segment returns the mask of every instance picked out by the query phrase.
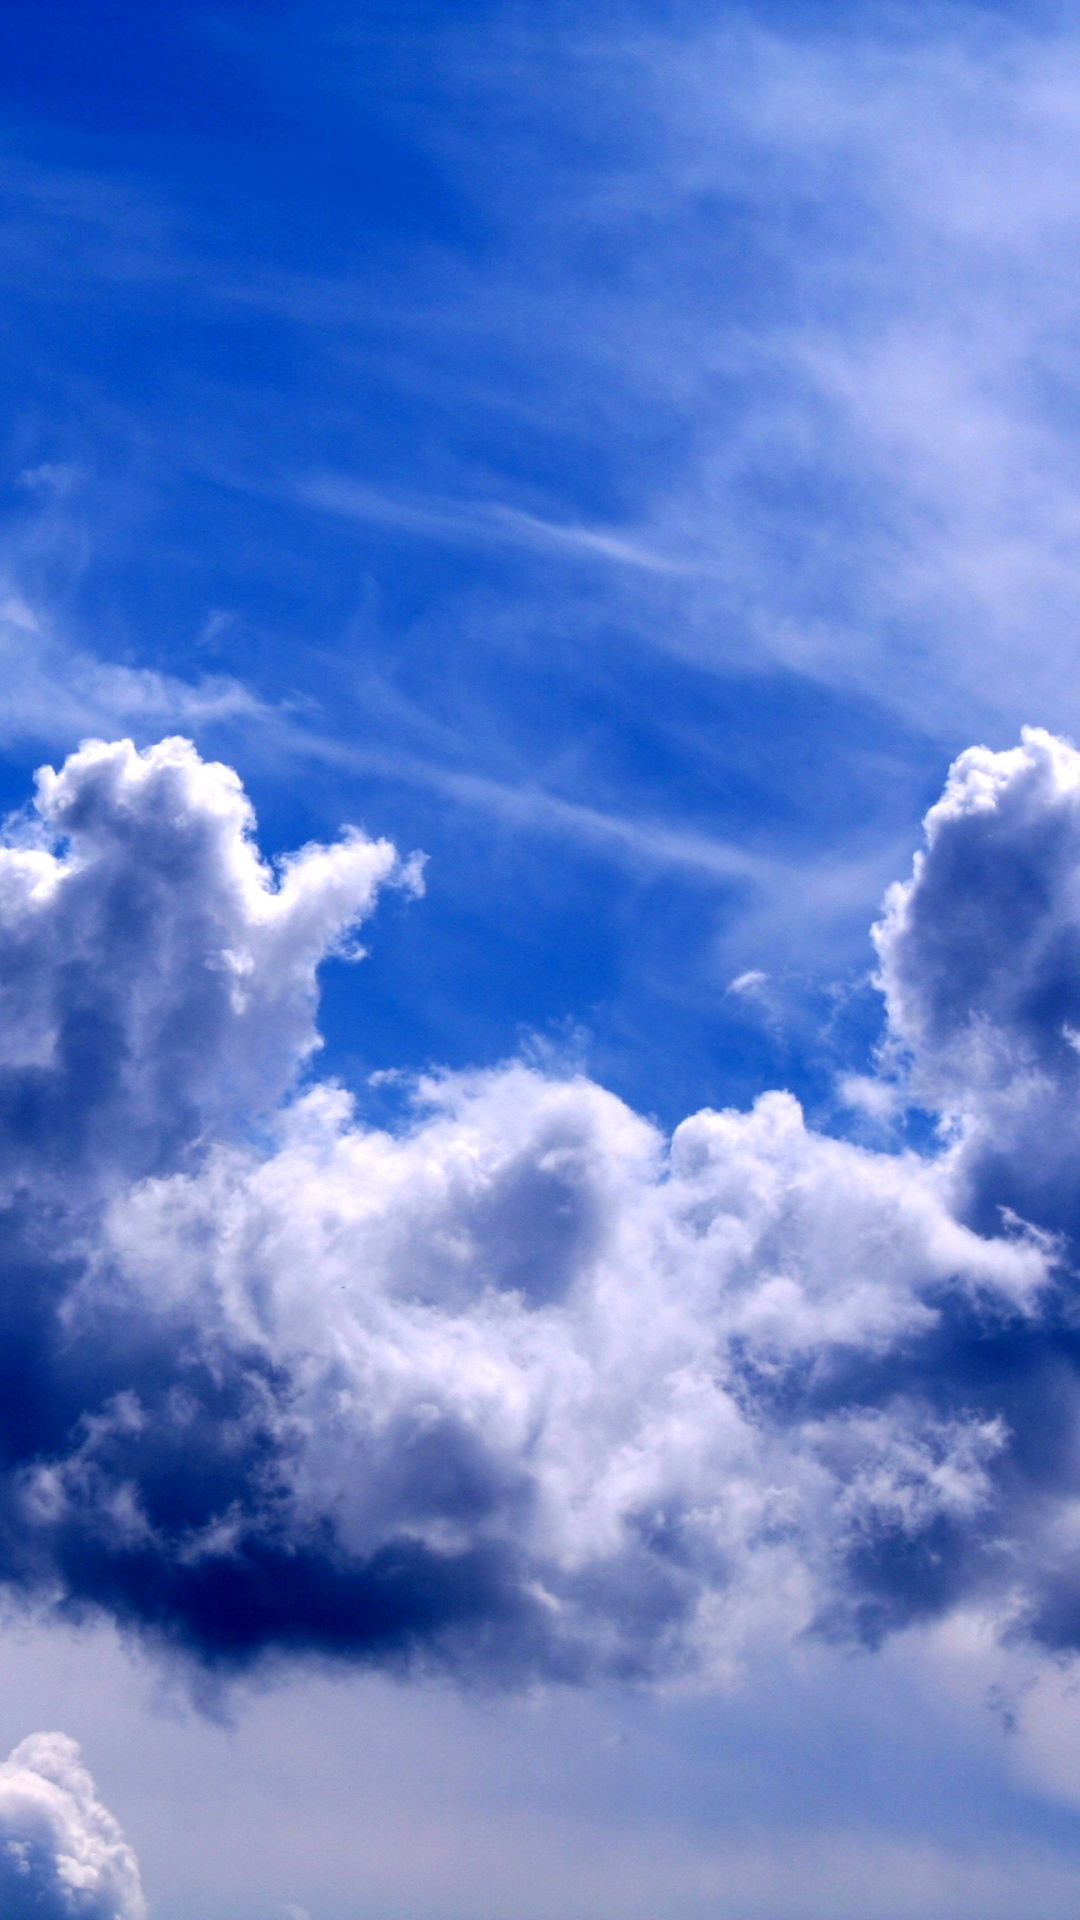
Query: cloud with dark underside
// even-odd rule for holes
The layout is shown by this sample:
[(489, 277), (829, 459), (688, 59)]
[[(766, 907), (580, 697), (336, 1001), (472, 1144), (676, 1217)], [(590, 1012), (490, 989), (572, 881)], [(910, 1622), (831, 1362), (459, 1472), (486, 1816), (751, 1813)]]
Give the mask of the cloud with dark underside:
[(0, 1910), (7, 1920), (146, 1920), (137, 1860), (111, 1813), (99, 1801), (92, 1778), (82, 1764), (78, 1745), (62, 1733), (38, 1733), (22, 1741), (0, 1768)]
[(222, 1673), (272, 1653), (437, 1666), (501, 1681), (722, 1674), (754, 1643), (814, 1632), (866, 1642), (963, 1604), (1056, 1647), (1080, 1645), (1080, 1561), (1073, 1546), (1080, 1370), (1072, 1238), (1079, 1214), (1076, 1101), (1080, 1061), (1080, 755), (1032, 732), (1013, 753), (963, 755), (931, 815), (912, 879), (891, 893), (877, 936), (890, 1030), (882, 1065), (903, 1095), (942, 1116), (939, 1151), (882, 1153), (812, 1131), (788, 1093), (765, 1094), (750, 1111), (696, 1113), (669, 1138), (586, 1077), (553, 1078), (522, 1064), (428, 1080), (397, 1133), (361, 1126), (343, 1089), (313, 1076), (318, 961), (349, 950), (382, 885), (417, 883), (389, 846), (354, 833), (269, 868), (237, 777), (174, 739), (146, 751), (92, 742), (38, 781), (36, 812), (12, 824), (0, 856), (0, 1575), (10, 1594), (71, 1615), (94, 1611)]

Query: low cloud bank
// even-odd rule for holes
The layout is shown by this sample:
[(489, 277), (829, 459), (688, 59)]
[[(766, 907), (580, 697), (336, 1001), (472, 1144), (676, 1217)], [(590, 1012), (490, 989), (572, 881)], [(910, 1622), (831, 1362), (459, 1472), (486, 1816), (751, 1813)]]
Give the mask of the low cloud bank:
[(347, 952), (383, 884), (416, 882), (388, 846), (354, 834), (268, 870), (254, 849), (252, 815), (235, 775), (173, 739), (146, 752), (94, 742), (39, 779), (37, 805), (0, 851), (0, 1577), (10, 1590), (65, 1613), (91, 1609), (226, 1671), (274, 1650), (389, 1662), (424, 1660), (502, 1680), (723, 1673), (752, 1642), (814, 1632), (865, 1641), (964, 1604), (1058, 1649), (1080, 1645), (1080, 1324), (1072, 1259), (1080, 1202), (1080, 754), (1033, 731), (1012, 754), (966, 753), (927, 820), (927, 845), (876, 930), (890, 1028), (882, 1072), (942, 1118), (938, 1153), (883, 1153), (812, 1132), (789, 1094), (767, 1093), (750, 1112), (697, 1113), (668, 1138), (588, 1079), (551, 1079), (520, 1064), (428, 1082), (399, 1134), (361, 1127), (339, 1087), (295, 1088), (316, 1046), (316, 966), (327, 952)]
[(0, 1767), (0, 1908), (5, 1920), (145, 1920), (146, 1910), (136, 1858), (111, 1813), (98, 1801), (94, 1782), (82, 1764), (78, 1744), (62, 1733), (37, 1733), (23, 1741)]

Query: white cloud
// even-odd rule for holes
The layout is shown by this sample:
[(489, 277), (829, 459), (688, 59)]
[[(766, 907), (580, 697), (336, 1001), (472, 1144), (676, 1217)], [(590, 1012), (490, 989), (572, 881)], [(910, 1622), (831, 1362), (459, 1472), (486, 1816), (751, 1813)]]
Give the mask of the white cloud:
[(136, 1859), (112, 1814), (98, 1801), (94, 1781), (81, 1763), (79, 1746), (63, 1733), (38, 1733), (22, 1741), (0, 1767), (0, 1904), (6, 1920), (145, 1920), (146, 1908)]
[(908, 1052), (910, 1090), (962, 1137), (953, 1157), (964, 1206), (985, 1222), (1008, 1207), (1045, 1227), (1075, 1229), (1077, 1222), (1076, 1164), (1079, 1141), (1076, 1113), (1080, 1066), (1071, 1035), (1080, 1016), (1080, 758), (1071, 746), (1039, 730), (1028, 729), (1020, 746), (1005, 754), (974, 747), (957, 759), (941, 801), (927, 815), (927, 851), (918, 857), (913, 881), (890, 889), (883, 921), (875, 931), (894, 1047)]
[(37, 775), (36, 834), (23, 828), (0, 854), (0, 996), (4, 1017), (0, 1048), (0, 1079), (21, 1075), (21, 1114), (7, 1113), (8, 1188), (26, 1148), (67, 1167), (86, 1153), (117, 1165), (152, 1165), (163, 1151), (175, 1157), (207, 1128), (239, 1117), (247, 1125), (276, 1101), (318, 1041), (314, 1020), (317, 964), (328, 952), (346, 952), (353, 931), (391, 875), (418, 886), (418, 869), (401, 870), (390, 844), (348, 833), (332, 848), (308, 847), (270, 872), (252, 843), (253, 813), (234, 772), (201, 760), (187, 742), (172, 738), (140, 755), (130, 742), (85, 744), (57, 773), (47, 767)]
[(95, 742), (38, 778), (38, 815), (0, 855), (0, 948), (6, 996), (0, 1090), (8, 1261), (25, 1278), (7, 1302), (9, 1515), (0, 1545), (17, 1584), (53, 1587), (225, 1664), (277, 1645), (392, 1660), (414, 1651), (509, 1672), (730, 1672), (749, 1644), (818, 1628), (867, 1638), (964, 1601), (1028, 1614), (1039, 1632), (1072, 1643), (1068, 1471), (1039, 1463), (1050, 1436), (1041, 1385), (1049, 1371), (1070, 1377), (1057, 1235), (1071, 1188), (1065, 1159), (1031, 1206), (1017, 1204), (1030, 1142), (1012, 1157), (1016, 1083), (983, 1062), (1026, 1063), (1031, 1034), (1051, 1048), (1056, 1078), (1039, 1080), (1041, 1124), (1068, 1142), (1076, 1055), (1043, 1005), (1068, 984), (1080, 855), (1080, 755), (1044, 735), (1009, 755), (967, 754), (928, 822), (929, 846), (879, 934), (895, 1043), (913, 1050), (912, 1084), (944, 1110), (956, 1143), (936, 1158), (874, 1152), (811, 1131), (790, 1094), (767, 1093), (750, 1112), (697, 1113), (667, 1138), (598, 1085), (516, 1064), (422, 1083), (411, 1122), (396, 1135), (360, 1126), (342, 1089), (295, 1082), (315, 1043), (315, 972), (400, 869), (392, 848), (351, 835), (266, 869), (237, 777), (175, 739), (143, 752)]
[(730, 981), (727, 991), (739, 995), (757, 996), (766, 987), (769, 975), (761, 969), (748, 969)]
[(325, 476), (308, 480), (296, 489), (301, 502), (359, 522), (390, 526), (436, 540), (475, 545), (504, 543), (541, 551), (560, 550), (569, 555), (658, 574), (687, 572), (686, 565), (638, 544), (612, 529), (554, 522), (497, 500), (454, 500), (392, 496), (342, 477)]
[(1080, 307), (1080, 110), (1074, 26), (1066, 19), (1020, 19), (1015, 10), (898, 8), (861, 21), (801, 18), (779, 29), (752, 18), (689, 19), (682, 32), (644, 34), (620, 51), (621, 114), (579, 41), (561, 49), (570, 75), (623, 136), (588, 186), (573, 180), (543, 231), (569, 258), (588, 241), (633, 264), (613, 301), (575, 284), (557, 335), (594, 360), (600, 378), (617, 366), (635, 403), (659, 407), (684, 430), (685, 457), (642, 485), (622, 535), (686, 575), (679, 600), (643, 609), (639, 630), (722, 670), (761, 657), (865, 694), (946, 740), (973, 726), (1010, 730), (1030, 716), (1080, 725), (1075, 653), (1080, 502), (1076, 481), (1075, 331)]
[(4, 591), (0, 582), (0, 670), (3, 674), (4, 693), (0, 724), (0, 738), (8, 743), (32, 741), (67, 748), (74, 739), (128, 727), (151, 731), (167, 724), (195, 727), (225, 721), (265, 718), (265, 709), (242, 685), (227, 676), (209, 676), (195, 683), (149, 668), (133, 668), (102, 661), (60, 637), (18, 591)]

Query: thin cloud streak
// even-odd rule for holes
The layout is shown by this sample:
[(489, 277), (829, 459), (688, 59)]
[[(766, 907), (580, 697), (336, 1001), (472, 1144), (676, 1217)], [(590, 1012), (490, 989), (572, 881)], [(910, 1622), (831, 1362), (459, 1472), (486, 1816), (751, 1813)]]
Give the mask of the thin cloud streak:
[[(1080, 288), (1075, 271), (1080, 123), (1074, 39), (980, 16), (976, 34), (960, 10), (930, 28), (916, 13), (853, 43), (848, 34), (778, 34), (746, 22), (655, 49), (653, 101), (669, 129), (662, 186), (671, 210), (716, 193), (740, 206), (772, 271), (771, 292), (749, 326), (727, 314), (697, 315), (677, 364), (682, 378), (696, 377), (703, 422), (699, 456), (655, 509), (656, 538), (686, 544), (722, 528), (726, 604), (743, 607), (755, 646), (834, 685), (859, 687), (934, 728), (1012, 727), (1035, 709), (1062, 726), (1080, 720), (1080, 694), (1071, 639), (1079, 616), (1074, 355)], [(691, 617), (705, 657), (719, 606), (704, 591)], [(807, 237), (775, 266), (786, 225), (798, 219)]]
[(296, 498), (306, 505), (364, 524), (393, 528), (436, 540), (467, 544), (501, 542), (547, 552), (560, 550), (652, 573), (687, 574), (697, 569), (608, 530), (552, 522), (501, 502), (445, 500), (434, 497), (406, 499), (341, 478), (325, 477), (303, 481), (296, 490)]
[(77, 740), (127, 732), (144, 741), (164, 724), (210, 738), (225, 737), (250, 763), (272, 766), (277, 777), (292, 777), (298, 768), (315, 764), (367, 781), (377, 780), (439, 797), (513, 832), (535, 835), (604, 859), (639, 879), (675, 873), (726, 896), (730, 911), (722, 942), (732, 959), (766, 950), (773, 960), (792, 944), (793, 919), (802, 927), (801, 947), (830, 950), (839, 926), (860, 928), (885, 885), (903, 869), (908, 840), (896, 835), (866, 854), (789, 859), (672, 821), (623, 813), (551, 790), (527, 772), (515, 783), (398, 744), (362, 743), (330, 734), (318, 724), (320, 716), (295, 701), (266, 702), (232, 676), (210, 676), (198, 681), (96, 659), (58, 636), (17, 593), (0, 604), (0, 659), (11, 658), (0, 736), (15, 746), (66, 750)]
[(115, 733), (117, 728), (154, 729), (170, 723), (188, 728), (265, 721), (269, 709), (233, 676), (213, 675), (196, 682), (148, 668), (135, 668), (99, 659), (53, 634), (20, 595), (10, 591), (0, 602), (0, 659), (5, 669), (5, 691), (0, 717), (0, 739), (7, 744), (32, 742), (61, 747), (92, 733)]
[(629, 862), (634, 870), (679, 870), (715, 883), (740, 883), (783, 894), (789, 907), (798, 896), (845, 904), (880, 889), (882, 878), (904, 866), (900, 841), (865, 858), (787, 861), (720, 838), (662, 822), (613, 813), (553, 793), (529, 781), (515, 786), (401, 751), (354, 745), (309, 729), (281, 711), (271, 721), (263, 738), (297, 760), (310, 760), (427, 789), (508, 824), (603, 849)]

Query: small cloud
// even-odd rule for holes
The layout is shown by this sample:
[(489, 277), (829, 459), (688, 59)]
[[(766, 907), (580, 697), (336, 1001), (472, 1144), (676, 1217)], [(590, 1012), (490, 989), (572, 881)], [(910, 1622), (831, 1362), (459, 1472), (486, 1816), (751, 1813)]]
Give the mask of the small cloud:
[(902, 1091), (897, 1083), (885, 1081), (869, 1075), (851, 1073), (840, 1076), (837, 1081), (837, 1092), (844, 1106), (880, 1124), (891, 1124), (905, 1105)]
[(731, 981), (726, 989), (726, 993), (749, 997), (760, 997), (767, 985), (769, 977), (767, 973), (759, 969), (751, 969), (744, 972)]
[(40, 636), (41, 630), (40, 624), (33, 611), (17, 593), (7, 593), (0, 602), (0, 624), (16, 628), (21, 632)]
[(228, 609), (211, 608), (197, 637), (196, 644), (202, 647), (213, 648), (225, 633), (237, 624), (237, 615)]
[(80, 477), (78, 466), (70, 463), (43, 462), (35, 466), (22, 470), (18, 477), (18, 484), (28, 491), (61, 495), (70, 491)]

